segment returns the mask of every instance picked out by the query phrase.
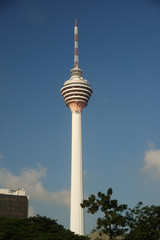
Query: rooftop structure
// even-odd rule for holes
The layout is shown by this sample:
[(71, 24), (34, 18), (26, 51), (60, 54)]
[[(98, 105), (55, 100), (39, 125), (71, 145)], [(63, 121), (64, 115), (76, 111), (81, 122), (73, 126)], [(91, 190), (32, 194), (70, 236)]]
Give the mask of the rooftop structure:
[(29, 197), (25, 195), (25, 193), (24, 189), (11, 190), (9, 189), (0, 189), (0, 217), (7, 217), (24, 218), (28, 217), (28, 207)]
[(25, 192), (24, 189), (11, 190), (9, 189), (0, 189), (0, 194), (14, 195), (23, 196), (25, 196)]

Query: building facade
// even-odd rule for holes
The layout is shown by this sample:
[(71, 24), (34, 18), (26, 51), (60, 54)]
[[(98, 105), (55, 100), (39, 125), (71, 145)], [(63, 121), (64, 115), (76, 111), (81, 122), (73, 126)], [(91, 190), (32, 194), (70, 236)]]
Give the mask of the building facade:
[(22, 189), (15, 190), (5, 189), (0, 189), (0, 217), (9, 217), (22, 218), (26, 218), (28, 217), (28, 213), (29, 197), (25, 195), (25, 191)]

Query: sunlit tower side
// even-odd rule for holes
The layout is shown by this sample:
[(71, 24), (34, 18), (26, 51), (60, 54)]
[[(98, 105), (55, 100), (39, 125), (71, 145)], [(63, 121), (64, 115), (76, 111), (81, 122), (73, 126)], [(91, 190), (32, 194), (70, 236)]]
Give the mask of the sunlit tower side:
[(71, 152), (72, 150), (71, 157), (71, 194), (70, 217), (70, 230), (80, 235), (84, 235), (84, 219), (83, 210), (80, 205), (83, 200), (83, 184), (82, 161), (82, 146), (81, 115), (83, 108), (86, 107), (90, 98), (92, 93), (92, 89), (89, 84), (87, 80), (82, 77), (82, 71), (79, 67), (78, 54), (78, 31), (77, 22), (75, 19), (74, 36), (74, 67), (71, 71), (71, 75), (70, 79), (66, 81), (60, 91), (65, 102), (67, 107), (71, 108), (72, 116), (72, 145)]

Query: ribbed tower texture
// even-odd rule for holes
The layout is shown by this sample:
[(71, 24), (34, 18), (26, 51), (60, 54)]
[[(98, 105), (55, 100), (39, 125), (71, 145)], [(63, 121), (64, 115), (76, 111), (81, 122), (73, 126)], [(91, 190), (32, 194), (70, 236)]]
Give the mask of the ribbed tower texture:
[(71, 195), (70, 218), (70, 230), (80, 235), (84, 235), (84, 219), (83, 210), (80, 205), (83, 200), (83, 183), (82, 160), (82, 144), (81, 117), (81, 113), (84, 107), (86, 107), (90, 98), (92, 93), (92, 89), (89, 84), (87, 80), (83, 79), (82, 75), (82, 71), (79, 67), (78, 58), (78, 31), (77, 22), (75, 19), (74, 36), (74, 43), (75, 47), (74, 56), (74, 67), (71, 71), (71, 78), (65, 82), (63, 86), (60, 91), (65, 102), (67, 107), (71, 108), (72, 116), (72, 138), (71, 171)]

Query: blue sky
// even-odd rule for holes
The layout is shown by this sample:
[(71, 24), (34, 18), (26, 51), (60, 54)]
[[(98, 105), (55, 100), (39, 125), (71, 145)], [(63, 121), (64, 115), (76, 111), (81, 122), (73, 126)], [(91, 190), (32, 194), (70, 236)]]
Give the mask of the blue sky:
[[(92, 0), (70, 1), (15, 0), (0, 1), (0, 27), (1, 31), (0, 44), (0, 172), (0, 188), (13, 188), (24, 187), (30, 198), (30, 214), (41, 214), (55, 219), (69, 229), (69, 216), (71, 137), (71, 112), (66, 106), (60, 94), (60, 89), (65, 81), (70, 78), (70, 70), (73, 66), (74, 38), (73, 31), (75, 18), (77, 18), (79, 31), (79, 64), (83, 72), (83, 77), (88, 80), (93, 89), (93, 94), (87, 108), (83, 110), (82, 120), (83, 136), (83, 153), (84, 187), (85, 196), (100, 191), (106, 192), (109, 187), (113, 187), (113, 197), (118, 199), (120, 203), (126, 203), (133, 208), (139, 200), (147, 204), (159, 204), (160, 190), (160, 89), (160, 2), (155, 0), (104, 0), (98, 1)], [(86, 234), (95, 226), (96, 217), (85, 214)]]

